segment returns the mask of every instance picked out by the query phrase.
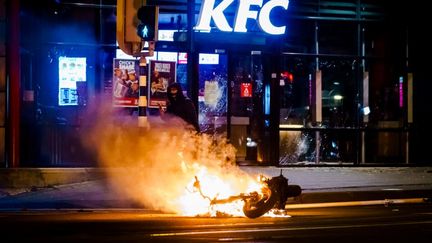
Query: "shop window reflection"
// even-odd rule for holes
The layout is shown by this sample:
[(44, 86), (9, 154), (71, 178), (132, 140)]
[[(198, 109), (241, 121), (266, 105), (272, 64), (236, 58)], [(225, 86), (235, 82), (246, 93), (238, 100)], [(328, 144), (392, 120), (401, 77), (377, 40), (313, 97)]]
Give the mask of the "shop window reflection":
[[(330, 58), (320, 58), (319, 67), (322, 72), (322, 123), (316, 124), (312, 121), (313, 94), (314, 60), (306, 58), (292, 58), (287, 58), (283, 69), (288, 69), (288, 76), (281, 74), (280, 111), (280, 165), (295, 163), (316, 163), (314, 161), (343, 163), (356, 161), (356, 150), (354, 146), (357, 142), (356, 130), (349, 130), (358, 126), (359, 112), (358, 106), (359, 102), (358, 95), (359, 91), (356, 79), (357, 69), (356, 59)], [(320, 129), (318, 137), (315, 129)], [(317, 151), (316, 144), (320, 145)], [(293, 74), (292, 78), (289, 73)]]
[(311, 60), (306, 58), (291, 57), (285, 57), (283, 60), (281, 78), (279, 82), (280, 90), (279, 100), (280, 108), (280, 125), (301, 125), (303, 126), (311, 122), (310, 109), (310, 92), (311, 78), (310, 74), (313, 72)]
[(323, 127), (355, 127), (358, 125), (359, 113), (358, 107), (359, 103), (360, 89), (359, 91), (356, 78), (357, 70), (357, 63), (355, 59), (338, 59), (322, 58), (320, 61), (320, 70), (322, 70), (322, 101), (323, 123)]
[(289, 56), (283, 56), (279, 85), (280, 89), (279, 96), (279, 106), (280, 104), (279, 121), (280, 126), (279, 137), (280, 141), (279, 146), (279, 164), (282, 165), (307, 161), (314, 161), (316, 156), (314, 148), (315, 138), (311, 132), (302, 129), (312, 126), (311, 106), (312, 98), (312, 73), (314, 73), (314, 67), (313, 60), (309, 58)]

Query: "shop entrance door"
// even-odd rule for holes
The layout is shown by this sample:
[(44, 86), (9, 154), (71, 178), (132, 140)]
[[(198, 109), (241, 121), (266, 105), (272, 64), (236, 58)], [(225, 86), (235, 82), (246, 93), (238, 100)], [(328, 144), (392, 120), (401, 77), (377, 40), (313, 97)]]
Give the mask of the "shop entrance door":
[(228, 86), (227, 63), (227, 54), (203, 53), (199, 53), (199, 68), (198, 101), (199, 123), (201, 132), (212, 135), (227, 136), (227, 103)]
[(275, 115), (273, 111), (274, 103), (271, 99), (272, 95), (272, 91), (275, 92), (273, 85), (272, 70), (269, 59), (259, 51), (253, 51), (245, 54), (231, 54), (229, 60), (229, 76), (231, 85), (229, 91), (229, 138), (231, 143), (236, 147), (237, 151), (236, 157), (238, 163), (265, 165), (275, 163), (273, 156), (278, 154), (278, 148), (272, 144), (278, 141), (277, 133), (272, 132), (278, 125), (276, 120), (272, 118)]
[(279, 65), (274, 65), (274, 57), (263, 55), (258, 50), (246, 53), (232, 52), (225, 54), (219, 54), (199, 53), (199, 82), (198, 105), (200, 129), (204, 133), (214, 136), (219, 136), (227, 139), (236, 148), (236, 161), (240, 164), (255, 164), (260, 165), (277, 164), (279, 151), (278, 144), (278, 99), (271, 99), (278, 91), (277, 80), (278, 75), (276, 69)]

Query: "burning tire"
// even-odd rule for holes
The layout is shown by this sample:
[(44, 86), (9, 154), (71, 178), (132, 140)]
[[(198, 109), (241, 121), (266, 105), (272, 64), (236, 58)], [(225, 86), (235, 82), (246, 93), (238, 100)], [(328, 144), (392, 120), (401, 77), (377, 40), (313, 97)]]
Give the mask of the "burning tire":
[(251, 193), (251, 197), (246, 199), (243, 207), (243, 211), (246, 217), (251, 218), (257, 218), (263, 215), (273, 208), (276, 203), (278, 199), (277, 194), (272, 189), (265, 187), (262, 194), (260, 194), (256, 192)]

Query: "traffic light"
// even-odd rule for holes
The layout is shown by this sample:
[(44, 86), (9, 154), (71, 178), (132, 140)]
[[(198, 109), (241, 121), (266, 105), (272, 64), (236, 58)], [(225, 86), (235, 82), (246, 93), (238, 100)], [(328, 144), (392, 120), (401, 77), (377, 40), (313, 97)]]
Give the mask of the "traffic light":
[(147, 6), (142, 6), (138, 9), (137, 16), (140, 21), (140, 22), (137, 27), (137, 34), (142, 40), (147, 41), (157, 41), (158, 27), (158, 21), (159, 7), (157, 6), (149, 6), (145, 5)]

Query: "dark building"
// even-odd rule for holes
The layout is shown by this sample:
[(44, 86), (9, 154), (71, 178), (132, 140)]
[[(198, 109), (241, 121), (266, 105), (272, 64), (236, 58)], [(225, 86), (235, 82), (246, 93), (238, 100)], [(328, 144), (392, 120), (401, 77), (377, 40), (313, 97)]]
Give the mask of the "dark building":
[[(237, 148), (238, 163), (270, 164), (283, 166), (332, 164), (355, 165), (430, 165), (428, 142), (431, 134), (429, 124), (430, 111), (428, 98), (431, 85), (429, 74), (430, 42), (427, 26), (427, 8), (419, 1), (402, 2), (367, 0), (290, 0), (287, 9), (280, 5), (270, 9), (268, 19), (264, 10), (271, 0), (239, 10), (239, 1), (234, 1), (222, 12), (226, 22), (210, 17), (209, 30), (198, 28), (201, 7), (205, 1), (170, 0), (166, 1), (148, 0), (146, 4), (159, 6), (158, 28), (160, 38), (156, 41), (154, 60), (176, 61), (176, 81), (180, 83), (197, 105), (202, 132), (223, 135)], [(96, 158), (80, 141), (83, 115), (89, 104), (112, 103), (114, 86), (113, 75), (115, 58), (122, 58), (117, 41), (117, 1), (113, 0), (52, 0), (34, 1), (28, 0), (12, 1), (5, 0), (0, 3), (0, 164), (4, 167), (67, 167), (96, 165)], [(85, 67), (84, 71), (72, 77), (62, 76), (62, 64), (66, 70), (71, 65)], [(271, 35), (264, 22), (267, 18), (274, 27), (285, 27), (283, 34)], [(138, 105), (119, 108), (125, 116), (138, 116)], [(241, 15), (246, 9), (257, 16), (241, 22)], [(134, 15), (142, 1), (130, 1), (132, 8), (128, 13)], [(147, 116), (157, 114), (157, 108), (147, 107)], [(126, 30), (136, 32), (132, 23)], [(217, 5), (228, 1), (213, 1)]]

